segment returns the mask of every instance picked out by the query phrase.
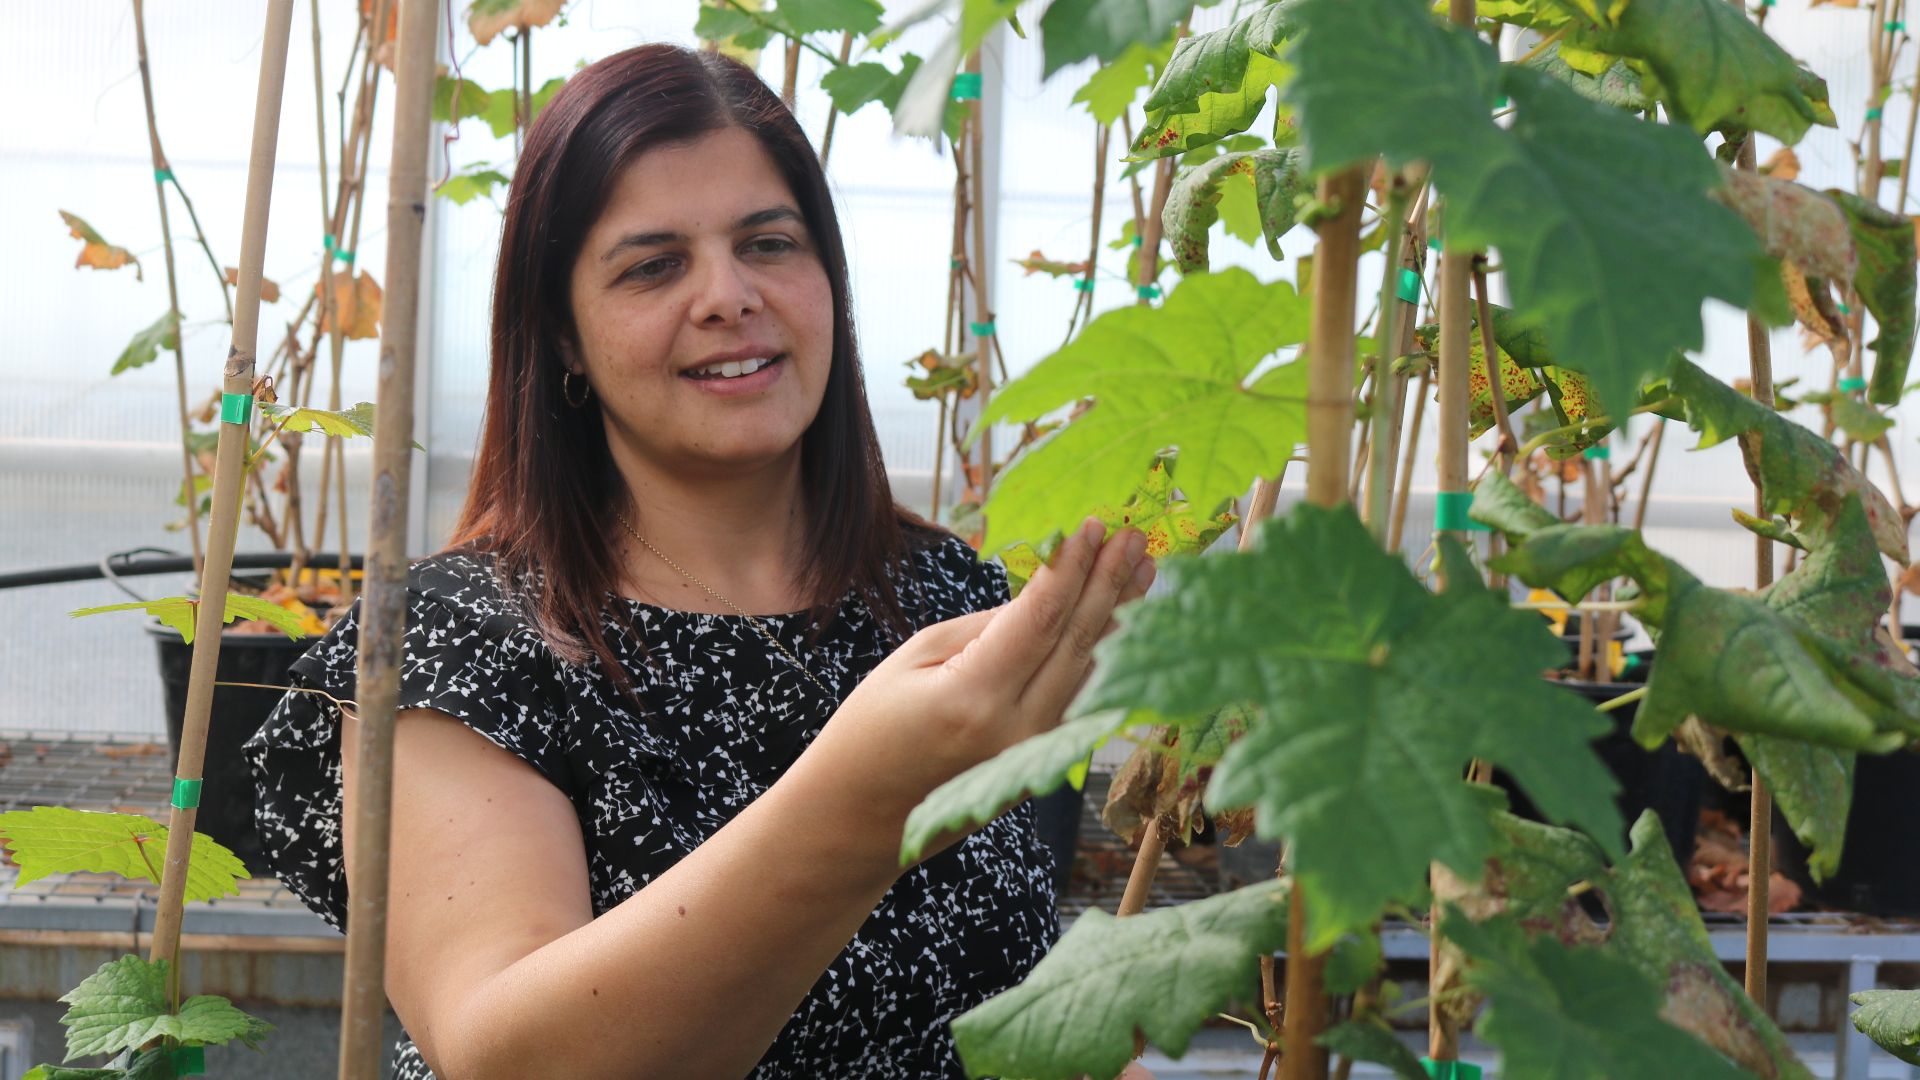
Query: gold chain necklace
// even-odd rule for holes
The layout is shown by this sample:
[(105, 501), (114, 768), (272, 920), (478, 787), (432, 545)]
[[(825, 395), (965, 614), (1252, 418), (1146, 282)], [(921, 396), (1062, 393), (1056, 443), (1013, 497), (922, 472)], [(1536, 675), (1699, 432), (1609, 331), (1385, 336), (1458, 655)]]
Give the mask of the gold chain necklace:
[(667, 565), (704, 590), (707, 594), (745, 618), (775, 649), (824, 695), (830, 699), (834, 696), (821, 681), (816, 678), (805, 665), (780, 643), (778, 639), (758, 619), (715, 591), (662, 553), (637, 532), (622, 512), (615, 510), (615, 516), (624, 529), (638, 542)]

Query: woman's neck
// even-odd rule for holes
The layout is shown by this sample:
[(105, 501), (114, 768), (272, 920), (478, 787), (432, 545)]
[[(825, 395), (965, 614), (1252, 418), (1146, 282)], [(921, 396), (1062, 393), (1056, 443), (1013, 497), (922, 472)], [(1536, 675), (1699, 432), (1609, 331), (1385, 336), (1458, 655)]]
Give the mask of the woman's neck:
[(646, 602), (675, 609), (730, 614), (734, 612), (664, 561), (668, 560), (750, 614), (776, 614), (800, 610), (812, 603), (800, 585), (807, 531), (798, 447), (792, 453), (766, 467), (726, 474), (688, 475), (618, 454), (615, 459), (628, 496), (615, 502), (637, 533), (658, 552), (650, 551), (617, 525), (612, 541), (624, 555), (625, 593)]

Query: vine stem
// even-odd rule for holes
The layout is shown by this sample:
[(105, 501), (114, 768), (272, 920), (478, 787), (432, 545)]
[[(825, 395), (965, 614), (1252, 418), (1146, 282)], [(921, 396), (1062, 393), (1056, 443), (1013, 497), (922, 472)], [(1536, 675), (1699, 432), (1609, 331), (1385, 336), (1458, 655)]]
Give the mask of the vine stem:
[[(830, 107), (820, 149), (820, 160), (822, 171), (826, 171), (839, 109)], [(843, 33), (839, 53), (838, 62), (840, 66), (845, 66), (850, 58), (854, 37), (850, 30)]]
[[(1349, 437), (1353, 424), (1351, 387), (1354, 364), (1354, 327), (1360, 223), (1368, 166), (1347, 169), (1320, 180), (1316, 197), (1333, 210), (1315, 225), (1318, 236), (1313, 277), (1307, 401), (1308, 466), (1307, 500), (1316, 506), (1333, 507), (1346, 502)], [(1326, 954), (1309, 952), (1307, 917), (1302, 891), (1296, 887), (1290, 893), (1282, 1043), (1288, 1049), (1281, 1061), (1281, 1080), (1326, 1080), (1329, 1053), (1315, 1041), (1326, 1025), (1327, 1009), (1322, 976)]]
[[(294, 0), (273, 0), (267, 6), (256, 97), (233, 334), (224, 372), (224, 393), (240, 395), (252, 394), (268, 214)], [(213, 512), (201, 584), (188, 691), (175, 776), (191, 780), (202, 779), (209, 722), (244, 481), (243, 462), (248, 435), (247, 424), (220, 424), (214, 476)], [(149, 960), (177, 959), (184, 904), (184, 894), (198, 808), (175, 806), (171, 808), (165, 865)]]
[[(1751, 808), (1749, 824), (1749, 886), (1747, 916), (1745, 990), (1764, 1012), (1767, 1008), (1767, 969), (1770, 878), (1772, 870), (1771, 834), (1772, 798), (1757, 769), (1751, 775)], [(1747, 322), (1752, 399), (1771, 411), (1776, 404), (1768, 328), (1750, 313)], [(1774, 582), (1773, 541), (1757, 535), (1755, 539), (1755, 588), (1762, 591)], [(1747, 171), (1755, 170), (1754, 135), (1745, 137), (1737, 154), (1737, 168)], [(1757, 475), (1755, 479), (1755, 514), (1761, 516), (1766, 514)]]
[(1662, 416), (1658, 421), (1653, 434), (1645, 473), (1643, 477), (1640, 497), (1636, 507), (1633, 527), (1635, 532), (1643, 532), (1648, 511), (1652, 482), (1667, 428), (1667, 420)]
[(172, 175), (158, 135), (144, 24), (144, 0), (132, 0), (138, 60), (161, 228), (170, 317), (174, 328), (174, 352), (178, 416), (180, 428), (182, 468), (182, 494), (196, 575), (203, 569), (204, 555), (199, 519), (199, 501), (195, 483), (194, 457), (190, 443), (191, 425), (188, 411), (186, 371), (174, 255), (164, 177)]
[(429, 191), (428, 168), (439, 0), (409, 0), (402, 6), (395, 52), (395, 108), (387, 213), (386, 276), (374, 437), (374, 471), (357, 676), (357, 776), (352, 801), (353, 879), (363, 885), (350, 895), (339, 1060), (341, 1078), (377, 1076), (382, 1050), (394, 736), (406, 615), (407, 529), (422, 242)]
[(1401, 381), (1391, 370), (1399, 341), (1402, 309), (1410, 304), (1397, 298), (1397, 283), (1404, 265), (1401, 251), (1408, 200), (1396, 177), (1390, 175), (1383, 220), (1386, 233), (1379, 296), (1374, 363), (1370, 448), (1367, 459), (1366, 520), (1377, 541), (1386, 547), (1391, 530), (1391, 487), (1396, 463), (1393, 452), (1394, 432), (1402, 412)]

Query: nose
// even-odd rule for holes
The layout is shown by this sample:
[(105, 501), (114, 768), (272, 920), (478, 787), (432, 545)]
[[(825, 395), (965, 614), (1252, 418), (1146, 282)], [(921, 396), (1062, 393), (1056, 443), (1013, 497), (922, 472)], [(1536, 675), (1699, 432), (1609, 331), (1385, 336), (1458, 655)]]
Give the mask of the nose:
[(708, 326), (729, 325), (761, 309), (763, 300), (745, 265), (730, 251), (705, 260), (705, 272), (700, 276), (690, 317), (697, 323)]

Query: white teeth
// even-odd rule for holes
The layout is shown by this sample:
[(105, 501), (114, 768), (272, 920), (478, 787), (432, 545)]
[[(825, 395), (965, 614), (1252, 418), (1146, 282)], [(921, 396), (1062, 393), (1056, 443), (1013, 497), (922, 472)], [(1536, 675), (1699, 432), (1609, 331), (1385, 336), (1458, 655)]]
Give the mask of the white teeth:
[(725, 378), (734, 378), (752, 373), (772, 363), (773, 358), (753, 358), (742, 361), (729, 361), (699, 369), (695, 374), (706, 376), (717, 376)]

